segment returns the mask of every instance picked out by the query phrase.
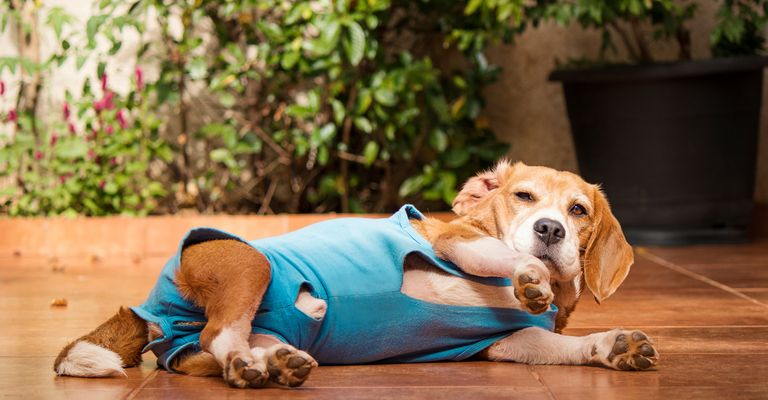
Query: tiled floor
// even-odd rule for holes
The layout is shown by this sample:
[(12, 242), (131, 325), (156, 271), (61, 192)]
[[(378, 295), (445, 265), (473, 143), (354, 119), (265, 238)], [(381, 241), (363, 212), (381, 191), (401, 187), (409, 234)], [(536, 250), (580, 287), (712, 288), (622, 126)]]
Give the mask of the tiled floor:
[[(301, 389), (231, 390), (219, 379), (173, 375), (155, 369), (155, 358), (148, 354), (142, 367), (130, 369), (127, 378), (86, 379), (55, 377), (51, 368), (56, 353), (67, 341), (88, 331), (113, 313), (119, 305), (140, 303), (153, 283), (161, 263), (119, 261), (99, 266), (55, 268), (44, 261), (10, 256), (0, 260), (0, 398), (107, 398), (244, 398), (252, 396), (298, 398), (449, 398), (600, 399), (658, 398), (689, 399), (768, 399), (768, 241), (749, 245), (637, 249), (637, 261), (626, 282), (613, 297), (599, 306), (585, 296), (572, 318), (567, 334), (580, 335), (618, 326), (643, 329), (655, 339), (662, 355), (658, 369), (646, 372), (619, 372), (596, 367), (544, 366), (479, 362), (335, 367), (321, 366)], [(63, 309), (49, 306), (53, 298), (67, 298), (69, 305)]]

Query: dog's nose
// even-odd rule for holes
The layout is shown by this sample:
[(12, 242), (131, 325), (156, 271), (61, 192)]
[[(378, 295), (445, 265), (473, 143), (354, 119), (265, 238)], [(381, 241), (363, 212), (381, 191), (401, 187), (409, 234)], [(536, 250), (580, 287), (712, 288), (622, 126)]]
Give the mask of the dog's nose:
[(565, 237), (565, 230), (561, 223), (551, 219), (543, 218), (534, 223), (533, 229), (540, 240), (544, 242), (548, 246), (557, 243)]

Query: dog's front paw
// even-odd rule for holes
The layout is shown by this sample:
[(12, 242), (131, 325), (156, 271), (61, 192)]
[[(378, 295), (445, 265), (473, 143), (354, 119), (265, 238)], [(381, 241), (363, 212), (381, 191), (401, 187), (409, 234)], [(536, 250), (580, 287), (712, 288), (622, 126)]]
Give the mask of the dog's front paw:
[(282, 385), (293, 387), (301, 386), (306, 380), (312, 369), (319, 365), (310, 355), (291, 346), (286, 344), (278, 344), (267, 349), (266, 355), (269, 377), (272, 381)]
[(549, 273), (545, 266), (532, 264), (517, 272), (514, 276), (513, 283), (515, 290), (515, 295), (525, 310), (533, 314), (539, 314), (545, 312), (549, 307), (554, 298), (549, 281)]
[(659, 353), (655, 348), (652, 341), (646, 334), (639, 330), (629, 331), (616, 329), (606, 333), (604, 337), (595, 344), (592, 349), (592, 354), (593, 360), (617, 370), (645, 370), (651, 368), (657, 364), (659, 359)]
[(223, 371), (223, 377), (230, 386), (239, 388), (252, 387), (261, 387), (265, 385), (268, 379), (267, 366), (263, 361), (257, 361), (249, 354), (240, 354), (236, 352), (231, 352), (227, 358), (227, 364)]

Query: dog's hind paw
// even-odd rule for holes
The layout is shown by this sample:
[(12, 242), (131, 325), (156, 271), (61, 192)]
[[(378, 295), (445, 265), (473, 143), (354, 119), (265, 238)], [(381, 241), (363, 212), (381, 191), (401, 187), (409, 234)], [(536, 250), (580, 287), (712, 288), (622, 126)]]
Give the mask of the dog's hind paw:
[(549, 281), (549, 274), (545, 266), (538, 268), (532, 266), (514, 275), (513, 283), (515, 290), (515, 295), (525, 310), (533, 314), (539, 314), (545, 312), (555, 297), (551, 289)]
[(658, 362), (659, 358), (659, 354), (650, 338), (640, 330), (628, 331), (616, 329), (606, 333), (606, 336), (593, 346), (592, 353), (593, 360), (617, 370), (646, 370), (655, 366)]
[(319, 365), (310, 355), (291, 346), (286, 344), (278, 344), (267, 349), (266, 354), (267, 366), (269, 374), (269, 379), (276, 383), (292, 387), (296, 387), (302, 385), (308, 377), (312, 369)]
[(242, 355), (232, 351), (227, 358), (227, 366), (223, 370), (223, 377), (231, 387), (243, 388), (250, 387), (255, 388), (264, 386), (268, 379), (268, 375), (266, 365), (263, 361), (256, 361), (250, 354), (246, 355)]

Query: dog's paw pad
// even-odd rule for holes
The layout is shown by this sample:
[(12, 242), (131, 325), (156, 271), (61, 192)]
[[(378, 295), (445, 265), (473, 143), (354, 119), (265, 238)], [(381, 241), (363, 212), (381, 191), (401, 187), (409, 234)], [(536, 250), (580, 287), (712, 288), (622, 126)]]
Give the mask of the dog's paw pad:
[(313, 368), (317, 367), (317, 362), (308, 354), (302, 351), (296, 349), (289, 345), (279, 344), (270, 349), (267, 360), (269, 375), (271, 380), (279, 384), (294, 387), (300, 386), (305, 382)]
[(516, 296), (525, 310), (535, 314), (541, 313), (545, 311), (553, 300), (554, 296), (551, 290), (547, 277), (535, 269), (532, 269), (521, 273), (515, 278), (514, 283)]
[(627, 332), (618, 331), (614, 338), (614, 341), (605, 360), (605, 364), (615, 369), (628, 371), (633, 370), (645, 370), (654, 366), (658, 363), (659, 355), (652, 342), (642, 331), (637, 331)]
[(267, 381), (269, 376), (266, 371), (263, 365), (258, 365), (255, 361), (251, 361), (249, 357), (242, 356), (232, 352), (228, 357), (227, 368), (224, 369), (224, 378), (230, 386), (239, 388), (252, 387), (262, 387)]

